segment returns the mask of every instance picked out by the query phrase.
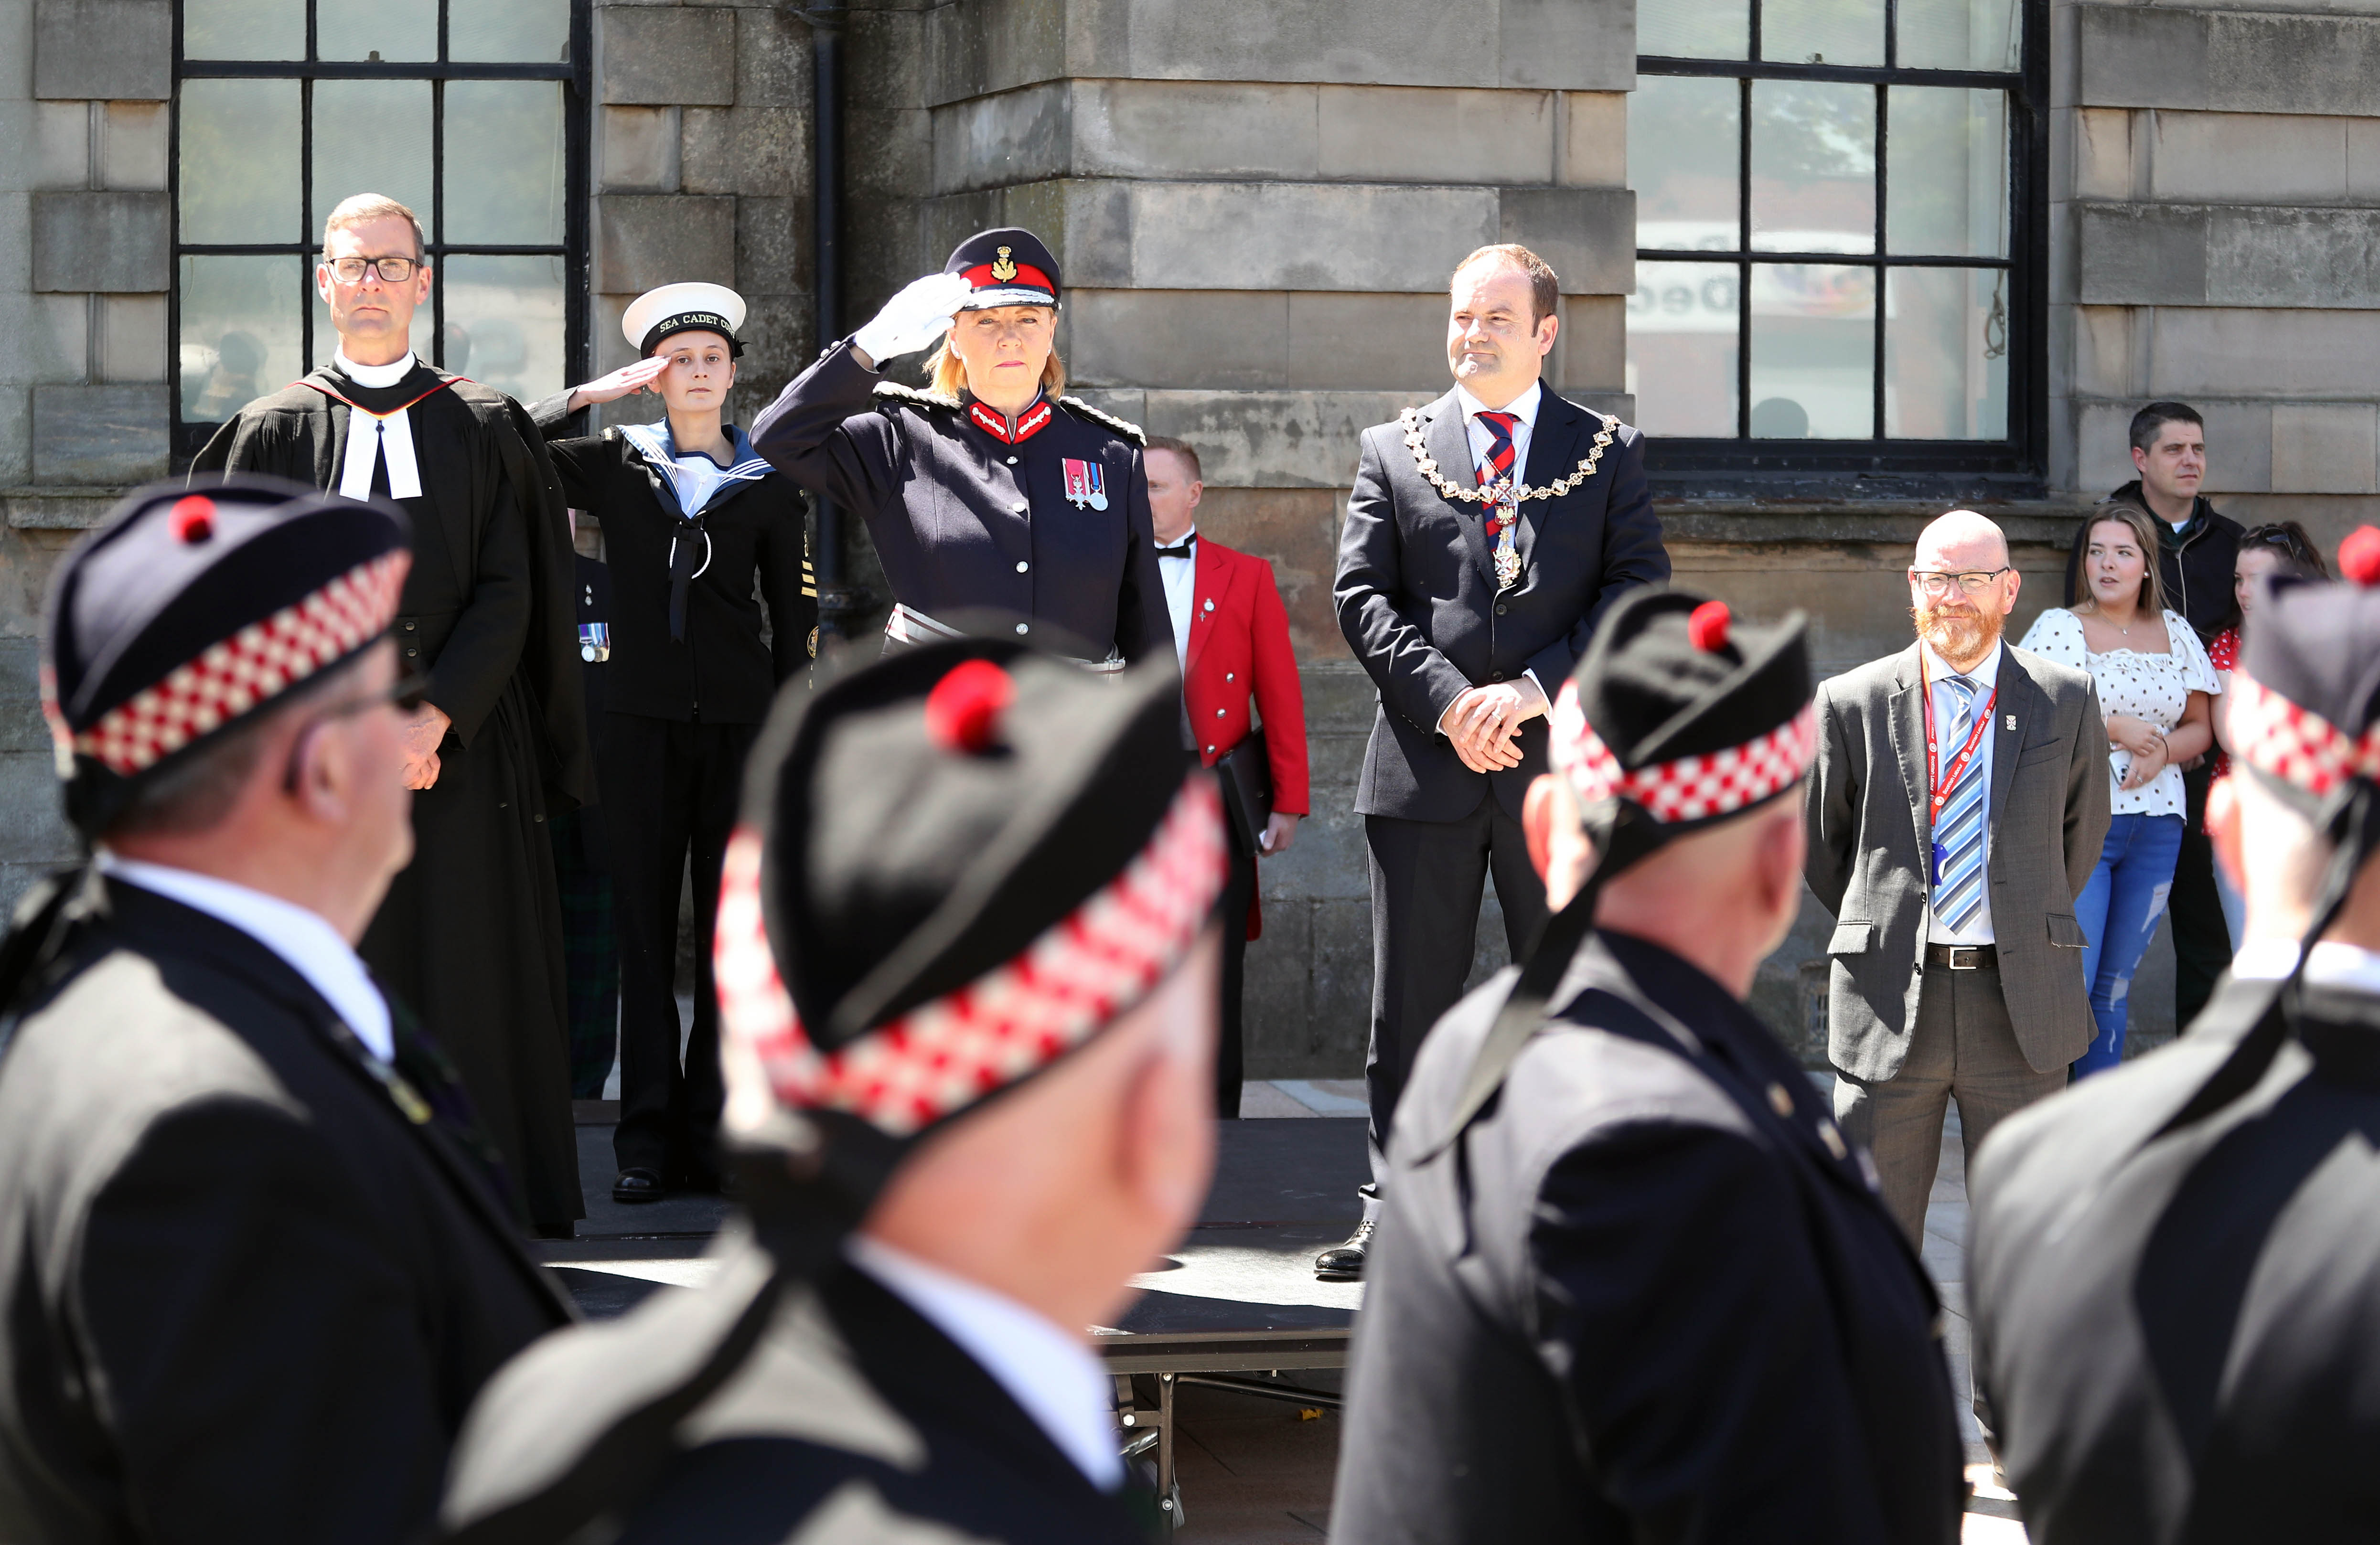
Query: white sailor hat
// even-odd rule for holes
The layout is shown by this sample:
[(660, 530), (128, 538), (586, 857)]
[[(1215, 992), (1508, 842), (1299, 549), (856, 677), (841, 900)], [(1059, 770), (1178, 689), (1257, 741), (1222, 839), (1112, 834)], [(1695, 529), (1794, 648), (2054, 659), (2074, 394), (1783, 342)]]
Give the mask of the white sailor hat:
[(623, 336), (646, 357), (666, 338), (677, 332), (698, 330), (717, 332), (728, 341), (732, 356), (740, 356), (742, 348), (737, 333), (746, 317), (746, 303), (740, 296), (725, 286), (707, 283), (690, 282), (662, 285), (639, 296), (625, 311), (622, 321)]

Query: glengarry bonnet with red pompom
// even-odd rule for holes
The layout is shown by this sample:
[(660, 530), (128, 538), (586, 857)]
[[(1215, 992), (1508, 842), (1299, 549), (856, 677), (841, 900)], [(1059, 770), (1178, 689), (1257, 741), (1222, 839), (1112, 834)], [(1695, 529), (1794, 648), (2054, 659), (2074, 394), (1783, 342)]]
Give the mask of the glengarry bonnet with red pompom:
[(812, 694), (786, 692), (750, 758), (742, 818), (725, 860), (715, 954), (733, 1140), (767, 1156), (764, 1173), (792, 1171), (850, 1223), (914, 1140), (1049, 1067), (1126, 1013), (1181, 964), (1215, 908), (1227, 870), (1220, 792), (1181, 746), (1177, 681), (1168, 663), (1100, 678), (1015, 642), (968, 638), (893, 654)]

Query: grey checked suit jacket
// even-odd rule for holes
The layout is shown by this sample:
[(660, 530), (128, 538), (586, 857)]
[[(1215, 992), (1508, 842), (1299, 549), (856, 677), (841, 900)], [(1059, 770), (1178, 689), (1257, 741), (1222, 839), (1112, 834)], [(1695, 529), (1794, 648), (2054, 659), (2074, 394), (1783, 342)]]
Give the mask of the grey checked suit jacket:
[[(1919, 1004), (1926, 914), (1926, 857), (1931, 846), (1919, 645), (1825, 682), (1816, 694), (1821, 724), (1816, 763), (1806, 787), (1808, 884), (1838, 921), (1830, 940), (1829, 1059), (1840, 1070), (1869, 1082), (1894, 1078), (1906, 1057)], [(1998, 670), (1988, 803), (1989, 904), (2006, 1005), (2020, 1046), (2033, 1068), (2046, 1072), (2072, 1061), (2089, 1044), (2093, 1027), (2080, 962), (2085, 938), (2071, 908), (2096, 864), (2111, 815), (2107, 745), (2095, 685), (2088, 675), (2010, 646)]]

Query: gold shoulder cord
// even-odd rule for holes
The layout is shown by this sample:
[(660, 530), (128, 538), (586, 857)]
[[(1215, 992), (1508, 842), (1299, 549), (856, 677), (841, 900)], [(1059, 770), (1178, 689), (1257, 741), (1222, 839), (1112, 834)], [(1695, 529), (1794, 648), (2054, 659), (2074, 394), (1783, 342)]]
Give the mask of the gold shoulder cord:
[[(1450, 482), (1422, 445), (1423, 429), (1419, 407), (1406, 407), (1399, 416), (1406, 447), (1415, 458), (1418, 470), (1445, 499), (1484, 504), (1499, 497), (1496, 487), (1462, 489)], [(1541, 488), (1513, 487), (1508, 495), (1515, 505), (1528, 500), (1545, 500), (1566, 495), (1596, 473), (1600, 457), (1613, 440), (1619, 421), (1612, 416), (1596, 413), (1603, 427), (1596, 437), (1588, 455), (1579, 461), (1575, 472)]]

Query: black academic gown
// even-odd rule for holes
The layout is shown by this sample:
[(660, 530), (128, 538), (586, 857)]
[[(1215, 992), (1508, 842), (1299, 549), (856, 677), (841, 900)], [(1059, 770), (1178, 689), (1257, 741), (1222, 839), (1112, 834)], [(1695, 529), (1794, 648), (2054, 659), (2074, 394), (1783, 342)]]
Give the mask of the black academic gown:
[(1616, 934), (1591, 936), (1551, 999), (1558, 1008), (1459, 1143), (1433, 1157), (1512, 979), (1501, 974), (1441, 1019), (1425, 1044), (1397, 1115), (1393, 1178), (1368, 1261), (1330, 1535), (1355, 1545), (1744, 1541), (1852, 1545), (1949, 1545), (1960, 1534), (1961, 1451), (1932, 1285), (1802, 1070), (1766, 1028), (1716, 982), (1660, 947)]
[(449, 1451), (475, 1393), (508, 1357), (573, 1316), (558, 1285), (526, 1254), (450, 1072), (398, 1014), (395, 1069), (378, 1063), (299, 973), (249, 934), (139, 887), (112, 882), (82, 893), (91, 904), (50, 972), (29, 983), (0, 1062), (0, 1539), (68, 1545), (286, 1541), (407, 1545), (431, 1519)]
[(615, 1545), (717, 1545), (729, 1541), (820, 1540), (859, 1545), (1144, 1545), (1148, 1539), (1121, 1495), (1099, 1491), (1000, 1383), (941, 1331), (861, 1270), (831, 1261), (817, 1285), (784, 1273), (776, 1252), (738, 1227), (714, 1249), (721, 1272), (709, 1286), (658, 1293), (625, 1317), (551, 1338), (514, 1362), (488, 1387), (458, 1444), (443, 1515), (457, 1545), (564, 1545), (595, 1516), (616, 1522)]
[(2371, 1540), (2380, 1526), (2380, 996), (2333, 987), (2308, 988), (2299, 1032), (2253, 1081), (2204, 1117), (2155, 1138), (2251, 1032), (2270, 998), (2272, 984), (2227, 982), (2186, 1038), (2017, 1114), (1994, 1130), (1971, 1172), (1970, 1284), (1976, 1383), (1991, 1405), (2003, 1463), (2034, 1545), (2170, 1545), (2271, 1540), (2301, 1545)]
[[(414, 797), (415, 860), (396, 879), (359, 948), (383, 985), (413, 1009), (453, 1056), (539, 1232), (565, 1235), (583, 1213), (570, 1095), (564, 931), (545, 816), (592, 797), (572, 596), (572, 554), (560, 492), (539, 437), (517, 404), (493, 390), (419, 365), (402, 382), (384, 390), (363, 387), (333, 368), (247, 406), (205, 447), (192, 471), (254, 471), (335, 489), (353, 402), (375, 413), (407, 407), (424, 494), (397, 501), (412, 515), (415, 552), (395, 630), (405, 670), (428, 676), (427, 699), (452, 718), (437, 784)], [(373, 486), (386, 494), (384, 460)]]

